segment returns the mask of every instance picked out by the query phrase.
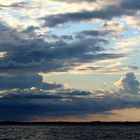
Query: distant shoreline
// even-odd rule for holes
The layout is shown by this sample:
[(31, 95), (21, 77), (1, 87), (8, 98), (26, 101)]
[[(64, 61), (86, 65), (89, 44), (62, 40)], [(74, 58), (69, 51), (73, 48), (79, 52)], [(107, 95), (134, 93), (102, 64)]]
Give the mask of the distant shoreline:
[(8, 121), (2, 121), (4, 122), (0, 122), (0, 125), (140, 125), (140, 122), (128, 122), (130, 121), (122, 122), (103, 122), (99, 121), (91, 122), (22, 122)]

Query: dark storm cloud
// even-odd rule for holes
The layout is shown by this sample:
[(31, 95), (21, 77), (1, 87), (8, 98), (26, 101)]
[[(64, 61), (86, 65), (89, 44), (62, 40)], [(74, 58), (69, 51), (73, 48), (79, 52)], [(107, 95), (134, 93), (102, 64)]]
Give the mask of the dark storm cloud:
[[(74, 107), (71, 103), (71, 100), (77, 98), (76, 100), (79, 102), (78, 99), (79, 97), (84, 98), (82, 97), (87, 96), (91, 93), (87, 92), (78, 90), (64, 89), (64, 91), (61, 91), (54, 94), (53, 93), (49, 93), (49, 91), (42, 91), (38, 89), (22, 89), (24, 90), (18, 89), (12, 89), (14, 90), (10, 90), (3, 92), (5, 93), (1, 93), (2, 98), (0, 98), (0, 111), (2, 115), (0, 115), (0, 120), (19, 120), (24, 121), (31, 120), (35, 117), (33, 116), (43, 116), (48, 114), (48, 116), (53, 116), (53, 114), (57, 116), (57, 109), (58, 109), (58, 115), (62, 115), (63, 114), (62, 111), (67, 112), (67, 109), (70, 109)], [(10, 113), (12, 115), (9, 117)], [(60, 113), (61, 111), (61, 114), (59, 114)], [(5, 119), (4, 117), (5, 115)]]
[(37, 74), (31, 73), (30, 74), (28, 73), (25, 74), (24, 72), (23, 74), (17, 75), (0, 75), (0, 90), (6, 90), (19, 88), (17, 89), (23, 89), (35, 87), (35, 88), (49, 90), (53, 89), (62, 88), (63, 86), (64, 85), (53, 83), (47, 83), (43, 82), (43, 80), (42, 76)]
[[(0, 28), (1, 32), (0, 39), (0, 51), (3, 52), (7, 52), (7, 54), (2, 58), (0, 60), (1, 65), (0, 66), (0, 72), (11, 72), (9, 71), (15, 72), (19, 71), (20, 72), (32, 71), (33, 72), (46, 72), (63, 71), (67, 71), (72, 69), (76, 66), (81, 64), (82, 63), (92, 62), (97, 60), (112, 59), (123, 57), (126, 55), (122, 54), (104, 53), (104, 46), (105, 46), (110, 42), (102, 37), (110, 33), (110, 31), (85, 31), (78, 34), (77, 36), (83, 35), (84, 36), (80, 38), (69, 36), (61, 36), (59, 37), (53, 34), (50, 38), (54, 39), (52, 40), (54, 41), (44, 41), (44, 39), (39, 37), (36, 37), (28, 36), (28, 31), (31, 31), (35, 34), (32, 36), (36, 36), (36, 35), (33, 31), (37, 27), (31, 27), (21, 32), (19, 32), (3, 24), (1, 24)], [(101, 35), (97, 38), (96, 36), (97, 34)], [(8, 39), (2, 39), (6, 37)], [(27, 35), (26, 39), (24, 36)]]
[[(2, 63), (0, 67), (0, 72), (9, 72), (16, 73), (16, 72), (20, 73), (25, 72), (26, 74), (27, 70), (29, 72), (65, 72), (71, 70), (76, 66), (78, 66), (83, 63), (87, 63), (100, 60), (104, 60), (115, 59), (125, 57), (125, 55), (123, 54), (104, 53), (103, 53), (99, 54), (84, 54), (81, 56), (75, 57), (77, 58), (73, 58), (71, 57), (73, 56), (69, 56), (72, 58), (67, 59), (61, 58), (63, 59), (59, 58), (58, 60), (49, 59), (48, 61), (46, 60), (44, 60), (36, 62), (28, 63), (24, 62), (20, 63), (15, 61), (9, 61), (6, 63)], [(49, 62), (50, 61), (52, 62)]]
[[(139, 103), (140, 98), (139, 91), (134, 90), (139, 88), (139, 84), (136, 83), (138, 82), (135, 77), (133, 73), (128, 73), (123, 76), (126, 78), (121, 79), (121, 86), (122, 84), (124, 90), (120, 90), (120, 88), (117, 90), (111, 91), (107, 90), (99, 90), (91, 92), (72, 89), (66, 89), (65, 87), (61, 86), (61, 88), (55, 90), (51, 91), (52, 90), (47, 90), (35, 87), (34, 88), (16, 89), (5, 90), (1, 91), (0, 96), (0, 110), (1, 114), (0, 116), (0, 120), (8, 120), (12, 121), (16, 120), (21, 121), (32, 121), (37, 117), (41, 118), (42, 117), (58, 117), (75, 116), (79, 115), (98, 114), (105, 114), (115, 109), (121, 109), (135, 107), (140, 107), (140, 101)], [(38, 82), (39, 80), (41, 84), (41, 79), (37, 76)], [(129, 91), (135, 91), (138, 93), (134, 94), (132, 94), (134, 93)], [(136, 86), (131, 86), (131, 83)]]
[(79, 95), (78, 91), (74, 91), (73, 95), (67, 93), (66, 96), (63, 92), (63, 95), (59, 94), (54, 94), (42, 93), (38, 94), (34, 93), (35, 94), (28, 93), (28, 95), (20, 94), (15, 96), (15, 95), (11, 96), (9, 92), (9, 97), (8, 95), (2, 98), (0, 98), (0, 110), (1, 114), (0, 116), (0, 120), (10, 120), (29, 121), (33, 120), (37, 116), (41, 118), (42, 117), (56, 117), (75, 116), (79, 115), (96, 114), (103, 114), (115, 109), (119, 109), (135, 107), (140, 107), (140, 103), (139, 102), (140, 98), (137, 94), (137, 96), (125, 95), (115, 95), (109, 94), (105, 96), (99, 97), (94, 96), (93, 93), (88, 94), (90, 93), (85, 94)]
[(54, 15), (50, 15), (43, 18), (41, 19), (44, 20), (45, 20), (45, 26), (52, 27), (63, 24), (71, 22), (75, 22), (86, 21), (93, 19), (103, 19), (107, 20), (111, 19), (115, 17), (119, 17), (125, 15), (132, 16), (132, 15), (134, 16), (139, 9), (140, 11), (140, 7), (139, 0), (122, 0), (120, 3), (112, 5), (107, 6), (99, 10), (89, 11), (81, 11), (73, 13), (58, 14)]
[(26, 74), (28, 75), (22, 74), (24, 75), (17, 75), (19, 76), (15, 75), (1, 75), (0, 78), (0, 89), (2, 90), (17, 88), (29, 88), (34, 86), (38, 86), (42, 81), (42, 79), (39, 75), (35, 74)]
[[(1, 92), (1, 95), (3, 99), (10, 98), (8, 99), (18, 98), (18, 99), (22, 98), (26, 100), (31, 99), (42, 99), (40, 98), (49, 99), (68, 99), (77, 98), (81, 97), (82, 98), (87, 96), (91, 94), (91, 92), (79, 90), (73, 89), (69, 89), (65, 88), (62, 84), (60, 89), (58, 86), (57, 88), (55, 87), (48, 89), (50, 88), (46, 89), (48, 88), (45, 89), (33, 87), (31, 88), (19, 89), (19, 88), (17, 89), (3, 90), (3, 92)], [(56, 83), (52, 83), (52, 85), (57, 86), (59, 85), (54, 84)], [(46, 85), (49, 83), (45, 83)]]

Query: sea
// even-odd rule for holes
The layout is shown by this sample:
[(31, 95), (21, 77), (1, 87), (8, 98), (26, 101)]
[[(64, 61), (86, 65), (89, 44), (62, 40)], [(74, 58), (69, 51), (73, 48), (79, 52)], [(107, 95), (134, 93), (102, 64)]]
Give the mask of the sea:
[(11, 125), (0, 124), (0, 140), (140, 140), (140, 124), (29, 124), (21, 124), (23, 125), (17, 124), (19, 125), (13, 124), (15, 125), (9, 124)]

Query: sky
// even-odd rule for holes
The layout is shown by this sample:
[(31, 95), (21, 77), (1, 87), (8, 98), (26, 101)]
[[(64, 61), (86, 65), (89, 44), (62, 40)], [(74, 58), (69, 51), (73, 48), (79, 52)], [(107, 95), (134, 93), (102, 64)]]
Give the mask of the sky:
[(140, 0), (134, 0), (53, 0), (1, 0), (0, 3), (0, 121), (140, 121), (140, 71), (140, 47)]

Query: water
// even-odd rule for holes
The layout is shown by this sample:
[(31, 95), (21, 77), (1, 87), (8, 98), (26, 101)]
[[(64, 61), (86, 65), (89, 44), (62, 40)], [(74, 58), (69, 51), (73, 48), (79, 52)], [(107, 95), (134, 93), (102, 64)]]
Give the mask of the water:
[(0, 125), (0, 140), (140, 140), (140, 125), (95, 125), (88, 125), (90, 124), (84, 125), (73, 125), (75, 124), (68, 125), (64, 124), (64, 125), (55, 124), (57, 125), (52, 124), (54, 125)]

